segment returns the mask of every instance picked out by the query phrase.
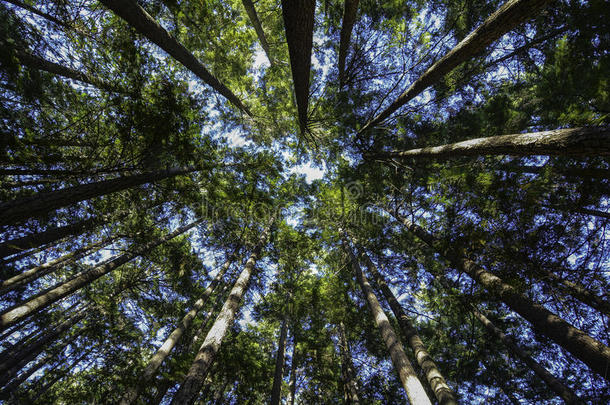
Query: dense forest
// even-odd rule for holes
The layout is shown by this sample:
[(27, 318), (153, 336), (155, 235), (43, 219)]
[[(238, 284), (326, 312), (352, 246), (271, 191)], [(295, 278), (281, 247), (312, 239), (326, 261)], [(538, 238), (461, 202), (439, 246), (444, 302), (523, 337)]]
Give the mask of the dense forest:
[(603, 0), (319, 0), (0, 0), (0, 403), (13, 404), (479, 404), (609, 404), (610, 400), (610, 4)]

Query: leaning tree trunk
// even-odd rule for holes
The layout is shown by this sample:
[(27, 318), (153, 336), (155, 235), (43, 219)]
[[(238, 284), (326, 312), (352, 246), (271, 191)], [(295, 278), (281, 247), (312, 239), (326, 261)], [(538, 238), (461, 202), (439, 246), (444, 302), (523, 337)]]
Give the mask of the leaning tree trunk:
[(268, 59), (271, 64), (273, 63), (268, 42), (266, 36), (252, 0), (242, 0), (242, 3), (247, 13), (251, 23), (256, 33), (260, 43)]
[(378, 300), (371, 286), (363, 272), (351, 248), (344, 239), (344, 248), (349, 258), (354, 273), (367, 302), (374, 321), (381, 334), (383, 340), (390, 355), (393, 364), (409, 400), (413, 404), (432, 404), (423, 386), (411, 364), (405, 352), (402, 344), (389, 321)]
[(240, 302), (249, 285), (250, 278), (254, 270), (254, 267), (261, 253), (262, 248), (268, 237), (274, 219), (273, 217), (269, 224), (265, 230), (261, 235), (259, 240), (232, 289), (227, 300), (224, 305), (199, 350), (185, 378), (170, 404), (177, 405), (187, 404), (191, 405), (195, 402), (215, 357), (225, 337), (235, 318), (237, 312), (240, 306)]
[(173, 330), (165, 341), (149, 361), (142, 372), (140, 377), (136, 385), (127, 390), (120, 401), (120, 405), (128, 405), (132, 403), (137, 399), (141, 389), (148, 386), (156, 374), (160, 366), (170, 354), (183, 335), (191, 326), (196, 316), (206, 303), (209, 297), (220, 282), (233, 261), (235, 260), (235, 255), (232, 253), (227, 259), (212, 282), (207, 287), (200, 298), (195, 303), (192, 309), (183, 317), (178, 326)]
[(497, 276), (487, 271), (473, 261), (459, 253), (442, 247), (437, 238), (427, 232), (422, 228), (396, 213), (395, 217), (401, 221), (407, 229), (451, 262), (454, 267), (465, 273), (491, 293), (491, 296), (503, 302), (529, 322), (536, 331), (550, 338), (604, 378), (610, 380), (610, 376), (607, 372), (610, 361), (610, 348), (569, 323), (550, 311), (540, 304), (533, 301)]
[(342, 321), (338, 326), (339, 347), (341, 356), (341, 363), (342, 377), (344, 388), (344, 403), (350, 405), (356, 405), (360, 404), (357, 387), (355, 379), (355, 374), (351, 357), (350, 350), (346, 336), (344, 323)]
[(610, 125), (601, 127), (592, 127), (561, 129), (534, 133), (505, 135), (474, 139), (445, 145), (413, 149), (404, 151), (393, 151), (372, 153), (365, 157), (369, 158), (396, 159), (419, 158), (451, 158), (465, 156), (500, 155), (528, 156), (533, 155), (586, 156), (610, 156)]
[(285, 349), (287, 333), (287, 322), (285, 318), (281, 323), (281, 327), (276, 358), (274, 375), (270, 405), (279, 405), (281, 400), (281, 389), (283, 378), (283, 374), (285, 359)]
[(44, 293), (23, 303), (8, 309), (0, 315), (0, 331), (30, 315), (38, 312), (46, 308), (55, 302), (87, 285), (120, 266), (126, 263), (169, 240), (187, 231), (199, 223), (199, 220), (188, 225), (179, 228), (173, 232), (155, 240), (134, 248), (133, 251), (125, 253), (103, 262), (60, 285), (50, 289)]
[(448, 73), (462, 63), (467, 61), (484, 50), (489, 45), (520, 24), (534, 17), (550, 0), (509, 0), (445, 55), (424, 72), (418, 79), (389, 106), (363, 126), (360, 133), (375, 126), (387, 118), (399, 108), (414, 98), (427, 88), (433, 85)]
[(344, 5), (344, 11), (342, 25), (340, 35), (339, 54), (338, 59), (339, 79), (340, 87), (343, 87), (345, 80), (345, 66), (347, 55), (349, 49), (353, 27), (355, 23), (357, 15), (359, 0), (345, 0)]
[(314, 17), (316, 0), (282, 0), (282, 9), (285, 29), (289, 52), (293, 80), (297, 105), (298, 116), (301, 133), (303, 134), (307, 131), (310, 74), (313, 39)]
[(157, 390), (155, 395), (152, 401), (151, 402), (152, 405), (159, 405), (169, 390), (174, 384), (169, 378), (164, 378), (157, 386), (156, 390)]
[(3, 214), (0, 220), (0, 225), (11, 225), (30, 218), (44, 215), (63, 207), (72, 205), (85, 200), (141, 185), (192, 172), (197, 170), (194, 166), (185, 168), (173, 168), (90, 183), (53, 191), (39, 193), (33, 196), (17, 199), (0, 204), (0, 210)]
[(137, 31), (162, 49), (183, 65), (216, 91), (223, 96), (235, 106), (250, 116), (252, 115), (248, 108), (242, 103), (238, 97), (214, 76), (201, 64), (194, 55), (171, 35), (160, 25), (134, 0), (100, 0), (100, 2), (126, 21), (131, 26)]
[(414, 356), (417, 362), (423, 371), (430, 387), (438, 401), (442, 405), (450, 405), (457, 404), (456, 396), (451, 388), (447, 385), (446, 381), (425, 346), (412, 323), (388, 285), (385, 279), (374, 264), (368, 255), (361, 249), (360, 251), (369, 271), (373, 276), (378, 286), (393, 312), (404, 335), (413, 351)]
[[(548, 169), (552, 173), (561, 175), (567, 177), (574, 177), (584, 179), (599, 179), (601, 180), (610, 179), (610, 169), (595, 168), (563, 167), (550, 166)], [(548, 168), (544, 166), (535, 166), (512, 164), (505, 164), (497, 167), (493, 167), (492, 170), (497, 170), (512, 173), (543, 174)]]

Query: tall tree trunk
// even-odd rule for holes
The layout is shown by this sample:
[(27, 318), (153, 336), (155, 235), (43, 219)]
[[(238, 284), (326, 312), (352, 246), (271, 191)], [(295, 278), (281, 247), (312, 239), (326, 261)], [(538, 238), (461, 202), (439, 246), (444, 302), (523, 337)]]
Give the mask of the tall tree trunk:
[(192, 405), (197, 398), (214, 359), (225, 337), (235, 318), (237, 312), (240, 306), (240, 302), (248, 287), (250, 278), (254, 270), (254, 267), (261, 253), (262, 248), (267, 239), (272, 225), (275, 219), (273, 218), (262, 234), (254, 250), (247, 261), (240, 275), (232, 289), (227, 300), (224, 305), (199, 350), (183, 382), (174, 397), (171, 403), (173, 405), (180, 405), (187, 404)]
[[(551, 166), (549, 168), (552, 173), (556, 173), (568, 177), (575, 177), (583, 179), (599, 179), (601, 180), (610, 179), (610, 169), (591, 168), (566, 167), (566, 168)], [(505, 172), (516, 173), (541, 174), (547, 170), (547, 167), (541, 166), (534, 166), (511, 164), (506, 164), (498, 167), (497, 169)]]
[(390, 355), (393, 364), (408, 398), (410, 403), (415, 404), (432, 404), (424, 388), (410, 362), (405, 352), (402, 344), (395, 332), (380, 304), (371, 286), (363, 272), (349, 244), (344, 239), (344, 248), (348, 256), (352, 266), (353, 271), (364, 295), (375, 323), (381, 334), (383, 340)]
[(304, 134), (307, 130), (310, 75), (311, 63), (311, 57), (313, 41), (314, 17), (316, 0), (282, 0), (282, 8), (284, 23), (290, 58), (291, 68), (296, 98), (299, 122), (301, 133)]
[(296, 395), (297, 373), (298, 354), (297, 353), (297, 341), (293, 331), (293, 349), (291, 361), (291, 365), (289, 381), (289, 395), (287, 401), (287, 405), (294, 405)]
[(15, 306), (4, 311), (0, 316), (0, 331), (5, 328), (34, 313), (39, 312), (53, 303), (85, 286), (122, 265), (177, 236), (187, 231), (199, 223), (199, 220), (188, 225), (181, 227), (174, 231), (162, 237), (155, 240), (133, 248), (133, 250), (103, 262), (60, 285), (51, 289), (43, 294), (31, 299), (24, 303)]
[(456, 396), (453, 391), (448, 385), (442, 374), (431, 357), (413, 325), (395, 296), (387, 284), (385, 279), (374, 264), (368, 255), (361, 248), (360, 252), (369, 270), (393, 312), (404, 335), (413, 351), (415, 359), (423, 371), (425, 375), (429, 385), (438, 401), (442, 405), (450, 405), (457, 404)]
[(500, 375), (498, 368), (490, 367), (488, 363), (484, 360), (481, 360), (485, 368), (493, 377), (493, 379), (497, 386), (510, 402), (511, 404), (516, 405), (521, 405), (521, 403), (513, 394), (514, 389), (509, 378), (505, 373), (501, 373), (504, 375)]
[(484, 50), (489, 45), (520, 24), (534, 17), (550, 0), (508, 0), (479, 26), (445, 55), (424, 72), (418, 79), (389, 106), (374, 118), (367, 122), (361, 129), (360, 134), (380, 123), (391, 115), (399, 108), (414, 98), (427, 88), (433, 85), (448, 73), (462, 63), (467, 61)]
[(273, 64), (273, 60), (271, 56), (269, 45), (267, 41), (266, 36), (252, 0), (242, 0), (242, 3), (247, 13), (251, 23), (256, 33), (260, 43), (270, 63)]
[(405, 151), (378, 152), (368, 155), (367, 158), (405, 159), (410, 158), (449, 158), (463, 156), (498, 155), (514, 155), (518, 156), (541, 155), (584, 156), (610, 156), (610, 126), (591, 127), (564, 129), (524, 134), (514, 134), (480, 138), (438, 146), (413, 149)]
[(209, 297), (220, 282), (231, 264), (235, 259), (234, 253), (231, 253), (215, 277), (205, 290), (202, 295), (195, 303), (193, 307), (182, 319), (176, 328), (170, 334), (166, 340), (148, 362), (143, 371), (136, 385), (127, 390), (120, 401), (120, 405), (128, 405), (132, 403), (137, 399), (141, 389), (148, 386), (157, 373), (160, 366), (170, 354), (183, 335), (191, 326), (196, 316), (206, 303)]
[(283, 374), (285, 359), (285, 349), (287, 333), (287, 322), (285, 318), (281, 323), (280, 334), (278, 344), (278, 349), (277, 349), (275, 366), (270, 405), (279, 405), (281, 400), (281, 390), (283, 379)]
[(100, 0), (100, 2), (110, 9), (140, 33), (158, 46), (187, 68), (203, 81), (224, 97), (235, 106), (250, 116), (252, 115), (248, 108), (240, 101), (238, 97), (214, 76), (201, 64), (194, 55), (172, 36), (160, 25), (134, 0)]
[(487, 271), (473, 261), (459, 253), (443, 248), (436, 238), (417, 225), (396, 213), (395, 217), (411, 232), (451, 262), (454, 267), (467, 274), (489, 292), (491, 296), (503, 302), (528, 321), (536, 331), (552, 339), (559, 345), (589, 366), (594, 371), (606, 379), (610, 379), (610, 375), (607, 375), (607, 369), (610, 362), (610, 348), (564, 320), (553, 313), (540, 304), (533, 301), (497, 276)]
[(214, 394), (212, 398), (212, 403), (215, 405), (220, 405), (224, 402), (223, 401), (224, 394), (230, 382), (228, 378), (225, 378), (221, 386), (216, 390), (215, 390)]
[(356, 20), (359, 2), (359, 0), (344, 0), (344, 9), (342, 25), (340, 35), (339, 54), (338, 59), (339, 79), (340, 87), (343, 87), (345, 80), (345, 64), (351, 40), (352, 31)]
[(160, 404), (170, 388), (174, 385), (173, 380), (172, 382), (169, 378), (165, 378), (158, 384), (157, 389), (157, 391), (151, 403), (153, 405), (158, 405)]
[(353, 365), (351, 358), (350, 350), (346, 336), (344, 323), (342, 321), (338, 326), (339, 344), (341, 359), (342, 378), (344, 386), (344, 403), (348, 405), (356, 405), (360, 404)]
[(140, 185), (157, 181), (195, 171), (195, 166), (185, 168), (173, 168), (90, 183), (53, 191), (39, 193), (35, 195), (10, 201), (0, 204), (0, 211), (4, 214), (0, 220), (0, 225), (11, 225), (30, 218), (40, 216), (54, 211), (60, 208), (74, 204), (92, 198), (112, 193)]

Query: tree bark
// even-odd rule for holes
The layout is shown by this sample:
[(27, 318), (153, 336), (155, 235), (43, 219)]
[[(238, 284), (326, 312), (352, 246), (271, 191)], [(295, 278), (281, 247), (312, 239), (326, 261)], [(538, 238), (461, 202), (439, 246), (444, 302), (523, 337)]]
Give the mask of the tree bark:
[(203, 81), (224, 97), (235, 106), (248, 115), (252, 117), (252, 114), (236, 95), (207, 70), (197, 59), (194, 55), (172, 36), (160, 25), (134, 0), (100, 0), (100, 2), (110, 9), (140, 33), (158, 46), (187, 68)]
[(209, 297), (223, 278), (227, 270), (235, 259), (235, 255), (231, 253), (214, 279), (210, 283), (201, 296), (195, 303), (193, 307), (182, 319), (176, 328), (170, 334), (166, 340), (148, 362), (141, 374), (138, 383), (126, 392), (120, 401), (120, 405), (128, 405), (136, 401), (142, 388), (147, 387), (155, 376), (160, 366), (170, 354), (183, 335), (191, 326), (196, 316), (206, 303)]
[(314, 17), (316, 0), (282, 0), (282, 8), (284, 23), (290, 58), (291, 68), (296, 98), (299, 122), (301, 133), (304, 134), (307, 130), (310, 75), (311, 63), (311, 57), (313, 41)]
[(293, 349), (291, 361), (291, 365), (289, 381), (289, 395), (287, 401), (287, 405), (294, 405), (296, 395), (297, 371), (297, 364), (298, 360), (297, 353), (297, 342), (293, 332)]
[(420, 148), (403, 151), (394, 151), (373, 153), (365, 156), (369, 158), (401, 159), (412, 158), (451, 158), (465, 156), (498, 155), (528, 156), (535, 155), (584, 156), (610, 156), (610, 126), (602, 127), (589, 127), (565, 129), (523, 134), (514, 134), (480, 138), (439, 146)]
[(251, 23), (256, 33), (260, 43), (270, 63), (273, 64), (273, 60), (271, 56), (269, 45), (267, 41), (266, 36), (252, 0), (242, 0), (242, 3), (247, 13)]
[(449, 386), (429, 353), (408, 316), (405, 313), (402, 307), (388, 285), (385, 279), (371, 260), (369, 256), (361, 248), (360, 252), (369, 270), (393, 312), (404, 335), (413, 351), (414, 357), (426, 376), (427, 381), (429, 385), (440, 405), (455, 405), (457, 402), (455, 394)]
[(273, 218), (261, 236), (257, 244), (245, 265), (239, 277), (233, 287), (228, 298), (201, 346), (187, 374), (185, 379), (176, 393), (171, 403), (173, 405), (193, 404), (197, 398), (214, 359), (225, 337), (235, 318), (237, 312), (240, 306), (240, 302), (248, 287), (250, 278), (254, 270), (254, 267), (261, 253), (262, 248), (268, 237), (274, 218)]
[(402, 344), (389, 321), (374, 292), (371, 286), (363, 272), (354, 254), (352, 249), (344, 239), (344, 248), (348, 256), (352, 266), (353, 271), (364, 295), (375, 323), (381, 334), (391, 358), (392, 362), (404, 389), (411, 404), (432, 404), (423, 386), (411, 364), (405, 352)]
[(31, 299), (24, 303), (15, 306), (4, 311), (0, 316), (0, 330), (4, 329), (24, 318), (34, 313), (39, 312), (53, 303), (85, 286), (122, 265), (194, 227), (200, 222), (197, 221), (182, 227), (162, 237), (135, 248), (131, 251), (102, 262), (91, 269), (80, 274), (68, 281), (56, 287), (52, 288), (43, 294)]
[(344, 5), (344, 11), (342, 25), (340, 35), (339, 54), (338, 59), (339, 79), (340, 87), (343, 87), (345, 80), (345, 64), (351, 40), (352, 31), (357, 17), (357, 13), (359, 4), (359, 0), (345, 0)]
[(44, 215), (60, 208), (74, 204), (89, 199), (144, 184), (196, 171), (194, 167), (187, 168), (173, 168), (101, 181), (37, 194), (32, 196), (10, 201), (0, 204), (0, 212), (4, 213), (0, 221), (0, 225), (11, 225), (30, 218)]
[(462, 63), (469, 60), (476, 55), (480, 53), (489, 45), (517, 26), (535, 16), (550, 0), (508, 0), (479, 26), (445, 55), (424, 72), (418, 79), (389, 106), (363, 126), (359, 133), (362, 133), (380, 123), (387, 118), (402, 106), (417, 96), (427, 88), (433, 85), (448, 73)]
[(280, 333), (276, 358), (274, 375), (270, 405), (279, 405), (281, 400), (281, 391), (283, 379), (283, 374), (285, 359), (285, 349), (287, 333), (287, 322), (285, 318), (281, 323)]
[(357, 387), (354, 375), (355, 375), (349, 347), (345, 332), (345, 327), (342, 321), (338, 326), (339, 344), (341, 359), (342, 378), (344, 385), (344, 403), (348, 405), (360, 405)]
[(441, 247), (437, 239), (422, 228), (396, 213), (394, 216), (411, 232), (451, 262), (454, 267), (467, 274), (489, 292), (491, 296), (503, 302), (529, 322), (535, 330), (553, 340), (604, 378), (610, 380), (610, 375), (607, 375), (608, 365), (610, 365), (610, 348), (559, 317), (540, 304), (533, 301), (497, 276), (485, 270), (480, 266), (460, 253)]

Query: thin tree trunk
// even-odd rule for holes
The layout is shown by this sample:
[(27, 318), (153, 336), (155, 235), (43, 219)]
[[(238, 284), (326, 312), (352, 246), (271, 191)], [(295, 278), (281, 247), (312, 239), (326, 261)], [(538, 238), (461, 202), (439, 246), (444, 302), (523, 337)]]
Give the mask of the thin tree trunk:
[(310, 75), (311, 63), (311, 57), (313, 41), (314, 17), (316, 0), (282, 0), (282, 8), (284, 23), (290, 58), (291, 68), (296, 98), (299, 122), (301, 133), (304, 134), (307, 130)]
[(341, 359), (342, 378), (344, 385), (344, 403), (348, 405), (356, 405), (360, 404), (353, 366), (351, 358), (350, 350), (346, 336), (344, 323), (342, 321), (338, 326), (339, 344)]
[(197, 169), (193, 167), (186, 168), (173, 168), (101, 181), (37, 194), (32, 196), (10, 201), (0, 204), (0, 212), (4, 213), (0, 221), (0, 225), (11, 225), (30, 218), (44, 215), (63, 207), (78, 203), (78, 202), (137, 186), (192, 172)]
[(271, 227), (274, 221), (274, 217), (261, 236), (257, 244), (245, 265), (244, 268), (231, 291), (228, 298), (201, 346), (187, 374), (185, 379), (171, 402), (172, 405), (180, 405), (187, 404), (192, 405), (197, 398), (214, 359), (226, 335), (234, 320), (240, 305), (241, 300), (248, 287), (250, 278), (254, 270), (254, 267), (261, 253), (262, 248), (267, 239)]
[(360, 252), (369, 270), (393, 312), (405, 337), (413, 351), (416, 361), (424, 372), (428, 383), (440, 405), (450, 405), (457, 404), (455, 393), (448, 385), (442, 374), (431, 357), (413, 325), (395, 296), (387, 284), (385, 279), (371, 260), (369, 256), (361, 248)]
[(150, 250), (187, 231), (199, 223), (199, 220), (188, 225), (179, 228), (173, 232), (155, 240), (134, 248), (133, 251), (125, 253), (103, 262), (60, 285), (51, 289), (43, 294), (31, 299), (24, 303), (15, 306), (4, 311), (0, 316), (0, 330), (5, 328), (34, 313), (39, 312), (53, 303), (89, 284), (97, 279)]
[(478, 27), (459, 43), (455, 47), (429, 68), (404, 92), (389, 106), (374, 118), (367, 122), (358, 133), (360, 133), (382, 122), (402, 106), (417, 96), (427, 88), (433, 85), (459, 65), (480, 53), (489, 45), (520, 24), (534, 17), (550, 0), (508, 0)]
[(411, 232), (451, 262), (454, 267), (465, 273), (491, 293), (491, 296), (503, 302), (529, 322), (536, 331), (552, 339), (559, 345), (589, 366), (594, 371), (606, 379), (610, 379), (607, 372), (610, 361), (610, 348), (564, 320), (541, 305), (533, 301), (497, 276), (485, 270), (474, 262), (461, 254), (442, 247), (434, 236), (428, 233), (424, 229), (405, 218), (395, 213), (396, 218)]
[(100, 2), (126, 21), (131, 26), (174, 58), (234, 105), (250, 116), (252, 115), (248, 108), (240, 101), (238, 97), (214, 76), (198, 61), (196, 57), (172, 36), (160, 25), (134, 0), (100, 0)]
[(230, 382), (226, 377), (224, 381), (222, 384), (214, 393), (212, 400), (214, 405), (220, 405), (224, 402), (222, 402), (224, 395), (225, 392)]
[(297, 343), (296, 338), (293, 330), (293, 349), (291, 361), (291, 365), (289, 381), (289, 395), (287, 401), (287, 405), (294, 405), (296, 395), (297, 371), (297, 364), (298, 360), (297, 353)]
[(378, 300), (371, 286), (363, 272), (354, 254), (352, 249), (344, 239), (344, 248), (349, 257), (353, 271), (364, 295), (375, 323), (381, 334), (391, 358), (393, 364), (408, 398), (410, 403), (415, 404), (432, 404), (423, 386), (411, 364), (405, 352), (402, 344), (389, 321)]
[(580, 208), (573, 210), (576, 212), (593, 216), (600, 217), (598, 218), (610, 219), (610, 213), (597, 210), (590, 209), (584, 208)]
[(164, 378), (158, 385), (157, 387), (157, 391), (154, 398), (153, 399), (151, 404), (156, 405), (160, 404), (170, 388), (175, 384), (168, 378)]
[(513, 405), (521, 405), (521, 403), (513, 394), (514, 388), (508, 384), (509, 380), (506, 375), (500, 376), (497, 368), (490, 367), (488, 363), (484, 360), (482, 360), (483, 365), (484, 365), (486, 370), (492, 375), (495, 382), (498, 386), (501, 391), (508, 399)]
[(420, 148), (403, 151), (395, 151), (372, 153), (367, 158), (403, 159), (410, 158), (450, 158), (464, 156), (499, 155), (529, 156), (534, 155), (587, 156), (610, 156), (610, 126), (603, 127), (589, 127), (565, 129), (523, 134), (514, 134), (480, 138), (439, 146)]
[(339, 55), (338, 65), (339, 73), (339, 79), (340, 87), (343, 87), (345, 79), (345, 64), (351, 40), (352, 31), (356, 20), (359, 2), (359, 0), (344, 0), (344, 11), (342, 25), (340, 34)]
[(256, 33), (260, 43), (270, 63), (273, 64), (273, 60), (271, 56), (269, 45), (267, 41), (266, 36), (252, 0), (242, 0), (242, 3), (247, 13), (251, 23)]
[(231, 264), (235, 259), (234, 253), (231, 253), (214, 279), (210, 283), (201, 296), (195, 303), (193, 307), (182, 319), (176, 328), (170, 334), (166, 340), (148, 362), (143, 371), (136, 385), (127, 390), (120, 401), (120, 405), (128, 405), (134, 402), (138, 397), (141, 389), (148, 386), (157, 373), (160, 366), (170, 354), (185, 332), (190, 328), (193, 321), (199, 312), (207, 302), (209, 297), (222, 279)]
[[(556, 173), (568, 177), (575, 177), (583, 179), (599, 179), (601, 180), (610, 179), (610, 169), (592, 168), (582, 168), (570, 167), (564, 168), (552, 166), (550, 168), (551, 173)], [(497, 170), (514, 173), (543, 174), (547, 169), (547, 167), (541, 166), (532, 166), (508, 164), (507, 165), (503, 165), (497, 168)]]
[(281, 391), (283, 379), (283, 374), (285, 359), (285, 349), (287, 333), (287, 322), (285, 318), (281, 323), (280, 334), (278, 344), (278, 349), (277, 349), (275, 366), (270, 405), (279, 405), (281, 400)]

